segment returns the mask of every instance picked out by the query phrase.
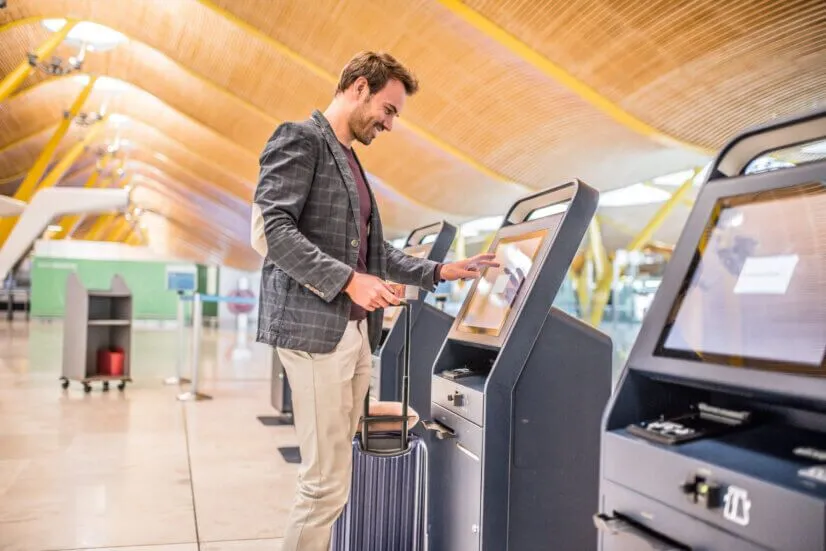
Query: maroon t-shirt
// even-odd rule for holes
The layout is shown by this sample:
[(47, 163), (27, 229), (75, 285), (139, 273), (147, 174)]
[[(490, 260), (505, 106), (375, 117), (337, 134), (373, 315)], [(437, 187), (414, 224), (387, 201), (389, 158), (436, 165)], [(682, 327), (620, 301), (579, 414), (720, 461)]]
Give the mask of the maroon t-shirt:
[[(358, 188), (360, 217), (359, 221), (361, 238), (359, 244), (359, 252), (357, 266), (355, 271), (359, 273), (367, 273), (368, 235), (368, 227), (372, 212), (372, 206), (369, 193), (368, 186), (365, 180), (361, 169), (351, 149), (341, 144), (344, 151)], [(352, 303), (350, 315), (350, 320), (364, 320), (367, 316), (367, 311), (356, 304)]]

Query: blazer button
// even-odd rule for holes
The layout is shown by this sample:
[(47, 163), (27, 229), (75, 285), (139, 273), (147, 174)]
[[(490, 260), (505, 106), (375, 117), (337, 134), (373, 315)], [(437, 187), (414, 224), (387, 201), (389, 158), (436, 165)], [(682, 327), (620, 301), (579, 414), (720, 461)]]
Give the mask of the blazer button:
[(359, 240), (355, 239), (354, 238), (351, 242), (352, 247), (356, 248), (359, 247)]

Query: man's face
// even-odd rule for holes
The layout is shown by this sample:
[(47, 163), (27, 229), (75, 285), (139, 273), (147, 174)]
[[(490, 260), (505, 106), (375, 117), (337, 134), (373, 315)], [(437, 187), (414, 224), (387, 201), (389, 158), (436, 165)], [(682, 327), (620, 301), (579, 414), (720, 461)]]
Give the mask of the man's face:
[(349, 118), (350, 129), (356, 139), (365, 145), (369, 145), (379, 132), (392, 130), (393, 120), (402, 110), (406, 96), (404, 85), (400, 81), (393, 79), (388, 82), (383, 89), (371, 96), (366, 80), (361, 79), (354, 83), (356, 104)]

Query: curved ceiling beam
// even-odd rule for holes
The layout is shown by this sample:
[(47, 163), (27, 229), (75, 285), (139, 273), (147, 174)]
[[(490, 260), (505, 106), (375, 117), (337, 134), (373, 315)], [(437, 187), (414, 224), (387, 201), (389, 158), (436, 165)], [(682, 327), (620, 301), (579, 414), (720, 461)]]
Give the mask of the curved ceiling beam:
[[(419, 138), (432, 145), (445, 154), (459, 161), (465, 166), (484, 176), (509, 187), (511, 192), (509, 197), (515, 192), (528, 193), (530, 188), (492, 171), (475, 160), (437, 138), (432, 134), (416, 125), (400, 121), (399, 125), (404, 127)], [(108, 26), (127, 36), (131, 41), (144, 45), (153, 51), (162, 56), (178, 69), (214, 90), (220, 90), (223, 94), (254, 108), (263, 113), (265, 112), (241, 97), (204, 76), (171, 59), (161, 52), (152, 47), (134, 39), (121, 28), (93, 17), (83, 17), (82, 20), (96, 23)], [(6, 30), (22, 25), (35, 23), (45, 19), (66, 19), (65, 15), (31, 16), (16, 20), (0, 27), (0, 35)], [(422, 208), (432, 209), (434, 207), (420, 201), (395, 186), (395, 191), (406, 198), (408, 202)], [(256, 30), (268, 45), (279, 44), (270, 37)], [(326, 72), (328, 80), (337, 81), (335, 77)], [(268, 118), (275, 118), (268, 114)]]
[[(425, 218), (436, 220), (444, 218), (456, 220), (460, 217), (408, 200), (381, 180), (370, 178), (375, 185), (374, 190), (380, 204), (380, 208), (386, 212), (387, 229), (404, 231), (407, 226), (415, 225)], [(231, 189), (229, 185), (217, 185), (218, 181), (209, 179), (207, 174), (195, 174), (169, 158), (177, 155), (169, 149), (171, 148), (156, 144), (158, 151), (163, 157), (162, 162), (168, 161), (177, 165), (178, 170), (186, 170), (200, 181), (208, 183), (216, 192), (227, 192), (232, 196), (240, 200), (246, 205), (249, 201), (253, 192), (236, 188)], [(189, 155), (197, 160), (198, 167), (211, 163), (211, 160), (190, 149), (184, 144), (155, 129), (152, 125), (138, 121), (133, 121), (144, 128), (152, 134), (168, 142), (170, 147), (181, 149), (183, 154)], [(34, 134), (5, 146), (5, 150), (9, 150), (30, 139), (34, 139), (46, 133), (49, 127)], [(137, 131), (136, 128), (124, 128), (121, 135), (124, 140), (134, 136), (130, 133)], [(409, 206), (405, 208), (403, 201), (419, 209), (416, 213), (411, 212)], [(139, 140), (133, 140), (134, 145), (144, 149)], [(210, 175), (215, 176), (215, 172), (211, 170)], [(249, 178), (254, 176), (250, 170)], [(394, 221), (398, 218), (402, 219), (398, 222)], [(62, 153), (59, 148), (58, 156)]]
[[(189, 212), (177, 210), (168, 206), (171, 201), (171, 194), (160, 185), (142, 187), (142, 201), (136, 202), (142, 210), (150, 210), (161, 213), (168, 218), (178, 219), (186, 223), (189, 227), (205, 233), (229, 245), (239, 246), (244, 240), (233, 233), (229, 232), (217, 225), (212, 225)], [(154, 197), (159, 196), (160, 200)]]
[(666, 146), (683, 148), (707, 155), (714, 153), (703, 147), (685, 142), (657, 129), (636, 117), (561, 67), (542, 55), (515, 36), (509, 33), (492, 21), (466, 5), (460, 0), (438, 0), (447, 10), (487, 37), (508, 50), (521, 60), (528, 63), (615, 121), (631, 130)]
[[(209, 174), (198, 174), (174, 161), (171, 157), (177, 157), (176, 153), (164, 145), (156, 143), (154, 149), (158, 151), (154, 154), (138, 140), (134, 140), (132, 148), (125, 152), (126, 159), (136, 155), (158, 169), (159, 162), (174, 172), (180, 172), (196, 184), (191, 187), (199, 190), (205, 195), (222, 202), (232, 201), (240, 208), (249, 208), (249, 199), (230, 193), (226, 186), (216, 185), (216, 181), (207, 179)], [(455, 220), (454, 216), (430, 209), (419, 209), (413, 210), (401, 203), (387, 191), (382, 182), (372, 180), (375, 185), (374, 189), (381, 211), (385, 213), (385, 224), (388, 234), (397, 231), (403, 232), (425, 219), (434, 221), (445, 218)], [(45, 132), (40, 132), (11, 144), (8, 149), (18, 146), (29, 140), (36, 139)], [(202, 158), (195, 152), (185, 150), (177, 154), (186, 154), (194, 158), (200, 168)], [(77, 163), (85, 161), (91, 163), (92, 153), (88, 152)], [(57, 153), (59, 157), (68, 146), (64, 145)], [(127, 138), (132, 137), (127, 131), (123, 136)], [(186, 148), (183, 144), (177, 143), (177, 147)], [(178, 180), (183, 181), (184, 177), (174, 176)], [(162, 139), (169, 139), (166, 135)], [(73, 170), (78, 171), (76, 166)]]
[[(167, 175), (151, 166), (136, 162), (128, 161), (125, 166), (126, 173), (133, 176), (130, 183), (135, 188), (139, 187), (142, 182), (157, 185), (163, 185), (172, 192), (177, 194), (179, 200), (175, 202), (176, 207), (182, 204), (181, 200), (192, 203), (199, 212), (214, 219), (216, 214), (230, 217), (242, 232), (249, 232), (249, 222), (248, 217), (222, 204), (211, 199), (195, 190), (189, 185)], [(64, 179), (62, 183), (67, 186), (75, 186), (85, 181), (95, 168), (90, 166), (82, 170), (78, 171), (70, 177)], [(208, 213), (204, 211), (205, 208), (217, 211)]]
[[(148, 105), (144, 105), (145, 109), (136, 108), (127, 101), (114, 101), (108, 111), (109, 115), (122, 115), (128, 118), (128, 123), (123, 126), (123, 133), (127, 134), (132, 123), (137, 122), (156, 129), (169, 138), (179, 121), (169, 120), (162, 115), (165, 108), (175, 115), (179, 115), (185, 120), (191, 122), (193, 131), (196, 135), (200, 132), (207, 134), (213, 143), (213, 153), (219, 153), (221, 148), (237, 151), (229, 163), (201, 155), (202, 160), (228, 175), (234, 174), (243, 180), (250, 196), (254, 190), (257, 176), (257, 156), (251, 152), (229, 142), (222, 136), (179, 113), (153, 96), (149, 95), (161, 104), (155, 112), (151, 112)], [(25, 105), (33, 98), (45, 105), (49, 96), (37, 93), (52, 86), (60, 86), (66, 82), (45, 81), (38, 86), (30, 87), (10, 98), (9, 108), (12, 112), (18, 104)], [(40, 123), (45, 122), (50, 126), (58, 122), (63, 116), (61, 110), (47, 110), (36, 119)], [(93, 95), (87, 103), (87, 107), (92, 107), (101, 102), (100, 96)], [(33, 121), (26, 117), (18, 126), (28, 128)], [(249, 166), (246, 171), (237, 170), (243, 166)], [(190, 135), (191, 141), (195, 140), (198, 136)], [(195, 153), (188, 144), (186, 150)], [(175, 140), (179, 145), (184, 146), (179, 140)], [(228, 155), (215, 155), (223, 157), (231, 157)], [(115, 127), (109, 127), (111, 132)], [(215, 151), (216, 146), (219, 150)]]
[[(89, 98), (84, 105), (84, 111), (93, 111), (88, 107), (105, 105), (108, 111), (116, 110), (131, 118), (137, 118), (145, 122), (146, 113), (138, 109), (140, 114), (136, 115), (130, 108), (131, 104), (136, 104), (141, 101), (150, 102), (159, 102), (157, 108), (168, 110), (176, 117), (181, 119), (198, 131), (208, 134), (211, 140), (219, 141), (230, 150), (240, 150), (245, 154), (254, 156), (256, 160), (260, 152), (249, 149), (227, 138), (220, 130), (202, 122), (179, 110), (135, 83), (117, 78), (109, 77), (121, 82), (129, 89), (119, 93), (113, 100), (102, 96), (106, 96), (106, 91), (93, 90)], [(76, 73), (43, 80), (18, 91), (10, 97), (8, 101), (13, 101), (18, 98), (22, 101), (30, 101), (33, 96), (43, 101), (37, 94), (42, 93), (50, 99), (54, 99), (59, 94), (65, 94), (68, 99), (74, 95), (68, 93), (68, 84), (77, 90), (82, 89), (82, 85), (76, 80), (78, 76), (92, 76), (87, 73)], [(136, 96), (124, 100), (124, 94)], [(49, 88), (59, 88), (56, 94)], [(129, 110), (128, 114), (123, 112)]]
[[(229, 169), (215, 165), (212, 160), (190, 149), (184, 144), (159, 131), (150, 125), (139, 121), (132, 121), (136, 123), (122, 130), (121, 137), (127, 139), (137, 136), (145, 138), (149, 136), (164, 143), (157, 151), (169, 159), (170, 155), (174, 157), (178, 153), (193, 158), (198, 166), (211, 166), (214, 170), (209, 173), (214, 176), (216, 172), (220, 172), (226, 177), (228, 182), (235, 182), (237, 177), (242, 185), (245, 181), (235, 174), (228, 172)], [(236, 185), (219, 185), (216, 181), (207, 179), (205, 175), (200, 178), (217, 189), (229, 193), (234, 196), (248, 202), (252, 195), (252, 190), (248, 184), (240, 188)], [(6, 145), (3, 152), (6, 153), (15, 148), (23, 146), (29, 142), (40, 138), (48, 131), (50, 126), (21, 139)], [(56, 153), (57, 159), (68, 146), (63, 144)], [(106, 141), (107, 136), (105, 135), (96, 141), (97, 145)], [(134, 144), (139, 142), (130, 139)], [(143, 131), (142, 137), (138, 132)]]

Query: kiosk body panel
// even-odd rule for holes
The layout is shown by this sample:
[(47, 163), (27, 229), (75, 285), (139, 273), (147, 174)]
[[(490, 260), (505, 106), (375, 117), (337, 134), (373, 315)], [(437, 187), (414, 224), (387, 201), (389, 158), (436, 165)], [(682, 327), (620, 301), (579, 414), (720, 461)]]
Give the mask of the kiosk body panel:
[(501, 266), (485, 270), (472, 286), (433, 367), (431, 416), (441, 438), (432, 440), (430, 456), (431, 548), (448, 550), (521, 551), (593, 549), (598, 538), (588, 512), (598, 506), (600, 420), (611, 389), (611, 341), (604, 334), (551, 307), (596, 209), (598, 193), (578, 181), (522, 199), (512, 208), (490, 246)]
[[(742, 175), (729, 173), (732, 166), (743, 168), (750, 162), (743, 154), (763, 143), (783, 148), (772, 136), (795, 136), (795, 122), (785, 121), (747, 133), (726, 150), (739, 157), (735, 161), (722, 155), (712, 176), (699, 195), (603, 420), (601, 507), (595, 520), (601, 531), (601, 550), (615, 550), (620, 525), (657, 536), (677, 549), (761, 549), (803, 551), (826, 549), (826, 162), (820, 161), (760, 174)], [(819, 118), (819, 138), (826, 137), (826, 114), (801, 118), (801, 135), (811, 136)]]

